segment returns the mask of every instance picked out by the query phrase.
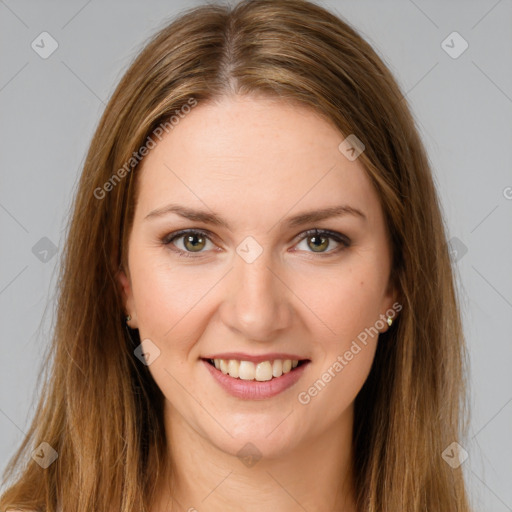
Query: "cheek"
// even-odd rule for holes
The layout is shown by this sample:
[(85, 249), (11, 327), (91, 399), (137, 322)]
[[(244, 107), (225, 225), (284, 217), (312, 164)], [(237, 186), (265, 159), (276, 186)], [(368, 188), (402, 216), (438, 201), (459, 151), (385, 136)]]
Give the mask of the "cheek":
[(379, 318), (383, 283), (377, 271), (369, 266), (364, 268), (352, 267), (351, 271), (334, 273), (327, 281), (329, 286), (311, 294), (311, 287), (308, 298), (312, 300), (311, 307), (323, 321), (314, 323), (315, 327), (311, 329), (312, 338), (321, 357), (317, 361), (309, 378), (297, 392), (297, 400), (311, 424), (310, 428), (315, 429), (319, 417), (323, 417), (323, 424), (333, 422), (349, 408), (367, 379), (374, 359), (378, 338), (375, 330), (371, 329)]
[[(322, 427), (318, 424), (321, 417), (323, 425), (334, 423), (348, 411), (365, 382), (370, 372), (375, 353), (376, 344), (362, 344), (358, 342), (354, 345), (350, 344), (350, 350), (334, 354), (326, 360), (320, 371), (311, 376), (309, 380), (297, 393), (298, 410), (303, 411), (304, 423), (313, 431)], [(347, 352), (351, 354), (351, 360), (347, 359)]]
[(327, 353), (337, 350), (342, 350), (366, 328), (373, 326), (379, 317), (384, 285), (379, 273), (374, 264), (366, 264), (362, 261), (354, 264), (341, 266), (319, 277), (313, 275), (297, 280), (294, 290), (320, 321), (313, 323), (319, 327), (312, 327), (316, 332), (315, 340), (322, 340), (323, 347)]
[(170, 258), (165, 256), (165, 252), (149, 251), (134, 252), (130, 267), (132, 282), (132, 288), (137, 316), (139, 333), (141, 340), (149, 339), (159, 348), (159, 356), (149, 365), (149, 370), (158, 386), (166, 397), (173, 397), (173, 404), (186, 404), (188, 394), (183, 394), (183, 384), (192, 380), (194, 375), (190, 373), (191, 363), (197, 362), (199, 355), (195, 347), (202, 334), (209, 317), (205, 308), (208, 304), (207, 295), (219, 278), (206, 272), (201, 274), (198, 268), (188, 267), (183, 264), (173, 265)]
[(164, 342), (170, 339), (177, 339), (182, 340), (188, 338), (187, 333), (197, 325), (197, 317), (193, 323), (191, 319), (196, 309), (200, 309), (201, 302), (215, 284), (216, 276), (206, 272), (200, 273), (198, 268), (188, 267), (182, 264), (173, 265), (170, 258), (166, 258), (164, 253), (144, 258), (142, 254), (134, 254), (132, 269), (132, 287), (139, 326), (140, 335)]

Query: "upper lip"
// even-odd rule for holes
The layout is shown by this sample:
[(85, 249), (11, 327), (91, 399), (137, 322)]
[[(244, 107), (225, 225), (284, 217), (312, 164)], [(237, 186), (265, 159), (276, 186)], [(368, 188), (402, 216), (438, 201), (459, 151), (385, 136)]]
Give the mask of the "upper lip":
[(217, 354), (204, 356), (203, 359), (210, 359), (239, 360), (250, 361), (254, 363), (257, 363), (265, 361), (282, 360), (297, 360), (299, 361), (308, 359), (295, 354), (287, 353), (269, 353), (258, 355), (253, 355), (237, 352), (228, 352)]

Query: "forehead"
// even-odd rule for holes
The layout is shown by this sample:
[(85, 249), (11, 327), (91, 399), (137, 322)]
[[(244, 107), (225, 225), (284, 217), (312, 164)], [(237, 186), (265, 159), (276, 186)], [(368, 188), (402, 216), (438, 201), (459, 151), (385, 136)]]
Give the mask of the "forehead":
[(292, 210), (301, 211), (306, 209), (347, 204), (365, 211), (370, 218), (378, 214), (379, 205), (378, 198), (361, 163), (357, 159), (351, 162), (337, 148), (345, 137), (334, 126), (310, 109), (271, 99), (242, 97), (224, 98), (217, 103), (199, 104), (181, 119), (144, 159), (139, 172), (139, 192), (136, 217), (143, 217), (151, 210), (176, 202), (203, 209), (208, 208), (236, 217), (233, 221), (246, 219), (267, 217), (270, 222)]

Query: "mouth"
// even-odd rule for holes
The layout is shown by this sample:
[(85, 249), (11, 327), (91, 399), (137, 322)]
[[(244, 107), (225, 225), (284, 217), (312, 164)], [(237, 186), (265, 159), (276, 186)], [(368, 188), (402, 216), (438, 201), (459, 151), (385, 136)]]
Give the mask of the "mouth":
[(202, 358), (204, 361), (223, 374), (234, 379), (245, 381), (266, 382), (280, 379), (287, 374), (295, 372), (310, 362), (310, 359), (271, 359), (264, 361), (255, 362), (246, 360), (232, 359)]
[(239, 399), (248, 400), (263, 400), (272, 398), (291, 388), (300, 380), (311, 360), (307, 359), (291, 359), (292, 355), (279, 354), (283, 358), (278, 360), (278, 354), (269, 354), (262, 356), (254, 356), (232, 353), (230, 354), (223, 354), (224, 358), (207, 357), (201, 359), (205, 368), (217, 384), (228, 394)]

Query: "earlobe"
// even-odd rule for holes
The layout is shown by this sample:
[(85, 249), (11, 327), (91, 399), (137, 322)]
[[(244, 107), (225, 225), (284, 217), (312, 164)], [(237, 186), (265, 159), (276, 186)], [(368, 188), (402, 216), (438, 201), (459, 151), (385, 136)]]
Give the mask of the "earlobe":
[(380, 317), (384, 319), (384, 329), (381, 330), (381, 332), (385, 332), (389, 330), (394, 324), (402, 307), (398, 300), (399, 295), (395, 286), (390, 282), (386, 296), (386, 299), (384, 304), (385, 310), (384, 314)]

